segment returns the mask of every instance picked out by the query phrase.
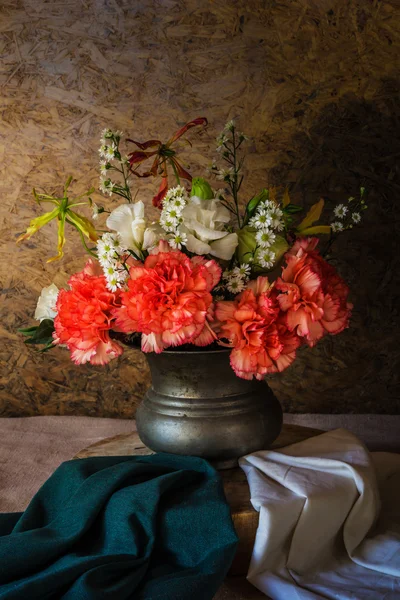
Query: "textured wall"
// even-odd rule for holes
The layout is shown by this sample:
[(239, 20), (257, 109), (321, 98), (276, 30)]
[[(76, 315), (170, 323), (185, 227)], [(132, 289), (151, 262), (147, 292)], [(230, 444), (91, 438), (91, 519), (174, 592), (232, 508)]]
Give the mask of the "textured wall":
[[(137, 139), (161, 136), (161, 140), (189, 119), (204, 115), (210, 119), (209, 131), (197, 138), (188, 159), (193, 173), (206, 166), (214, 155), (214, 138), (228, 118), (240, 116), (242, 129), (251, 137), (247, 165), (249, 172), (244, 197), (267, 184), (289, 184), (296, 199), (308, 205), (323, 194), (328, 209), (364, 184), (369, 191), (369, 207), (364, 226), (339, 240), (333, 260), (351, 285), (355, 307), (352, 327), (340, 336), (324, 340), (317, 348), (301, 350), (299, 360), (286, 372), (270, 381), (285, 410), (303, 412), (396, 412), (400, 411), (398, 379), (400, 350), (397, 341), (398, 324), (399, 258), (396, 234), (399, 210), (395, 210), (400, 188), (398, 160), (400, 154), (399, 63), (400, 14), (395, 15), (395, 1), (303, 0), (262, 1), (190, 0), (68, 0), (54, 3), (37, 0), (6, 0), (0, 4), (0, 66), (1, 106), (0, 307), (0, 415), (79, 414), (131, 417), (148, 383), (148, 371), (141, 353), (131, 351), (105, 368), (73, 365), (61, 349), (43, 356), (25, 347), (15, 328), (29, 324), (42, 286), (53, 282), (64, 286), (70, 273), (82, 267), (84, 256), (74, 232), (70, 238), (63, 263), (45, 264), (54, 249), (56, 233), (51, 226), (17, 249), (14, 239), (24, 230), (30, 218), (42, 211), (32, 202), (32, 185), (54, 191), (69, 173), (77, 179), (73, 189), (79, 192), (98, 182), (98, 131), (107, 126), (118, 128)], [(149, 201), (157, 184), (142, 181), (138, 198)]]

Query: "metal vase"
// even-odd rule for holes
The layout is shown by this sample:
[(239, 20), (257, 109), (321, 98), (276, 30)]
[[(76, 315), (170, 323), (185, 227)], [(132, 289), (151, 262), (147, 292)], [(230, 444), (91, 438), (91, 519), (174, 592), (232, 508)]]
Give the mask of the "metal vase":
[(218, 468), (228, 468), (236, 465), (239, 457), (257, 450), (266, 449), (279, 435), (282, 425), (282, 408), (265, 381), (250, 381), (239, 378), (234, 374), (229, 362), (229, 349), (196, 349), (187, 351), (179, 350), (168, 350), (158, 354), (145, 354), (151, 370), (152, 384), (136, 413), (137, 430), (142, 442), (154, 451), (203, 457), (211, 462)]

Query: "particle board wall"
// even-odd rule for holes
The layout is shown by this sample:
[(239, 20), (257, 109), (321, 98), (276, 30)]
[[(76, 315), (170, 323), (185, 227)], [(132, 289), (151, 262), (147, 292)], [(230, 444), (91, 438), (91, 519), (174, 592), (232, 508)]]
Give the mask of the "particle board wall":
[[(184, 157), (195, 175), (215, 157), (215, 138), (228, 118), (240, 117), (240, 127), (249, 137), (245, 197), (270, 184), (289, 185), (296, 200), (308, 205), (322, 195), (326, 198), (327, 212), (363, 185), (369, 190), (369, 207), (363, 227), (343, 236), (337, 244), (333, 261), (350, 284), (355, 307), (351, 328), (339, 336), (323, 340), (316, 349), (302, 349), (296, 363), (282, 375), (271, 379), (271, 385), (287, 412), (399, 412), (399, 360), (398, 327), (399, 259), (397, 242), (400, 139), (398, 71), (400, 19), (395, 0), (285, 0), (277, 1), (171, 0), (69, 0), (49, 2), (38, 0), (2, 0), (0, 16), (1, 157), (0, 258), (0, 338), (0, 415), (71, 414), (131, 417), (150, 379), (142, 354), (131, 350), (105, 368), (73, 365), (62, 349), (43, 355), (26, 347), (16, 329), (31, 323), (40, 288), (53, 282), (63, 287), (71, 273), (81, 268), (85, 256), (74, 231), (68, 240), (63, 262), (46, 264), (56, 245), (54, 223), (19, 248), (14, 242), (33, 216), (42, 213), (32, 200), (32, 186), (55, 192), (70, 173), (76, 180), (72, 189), (78, 193), (98, 183), (98, 137), (104, 127), (118, 128), (137, 139), (167, 138), (175, 129), (196, 116), (207, 116), (211, 125), (203, 135), (190, 134), (193, 146)], [(149, 203), (157, 182), (138, 180), (138, 197)]]

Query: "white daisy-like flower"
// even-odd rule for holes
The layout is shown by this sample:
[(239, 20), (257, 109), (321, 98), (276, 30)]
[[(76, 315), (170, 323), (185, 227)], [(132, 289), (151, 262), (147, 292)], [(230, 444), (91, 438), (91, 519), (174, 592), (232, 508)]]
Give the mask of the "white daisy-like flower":
[(179, 225), (179, 219), (177, 218), (168, 217), (167, 215), (162, 214), (159, 221), (162, 228), (167, 232), (174, 232), (177, 228)]
[(188, 196), (186, 190), (183, 186), (179, 185), (173, 188), (169, 188), (163, 200), (163, 207), (169, 204), (171, 200), (175, 199), (177, 197), (182, 198), (186, 201)]
[(239, 266), (233, 267), (235, 268), (231, 271), (234, 276), (238, 276), (242, 277), (247, 278), (249, 277), (251, 273), (251, 269), (250, 265), (244, 263)]
[(114, 159), (115, 157), (115, 152), (117, 149), (114, 143), (110, 146), (108, 146), (106, 151), (104, 155), (107, 160), (110, 161)]
[(356, 224), (357, 224), (361, 221), (361, 217), (360, 213), (354, 212), (351, 217), (352, 217), (352, 221)]
[(216, 139), (217, 143), (217, 151), (219, 151), (224, 148), (224, 145), (227, 141), (228, 143), (228, 138), (223, 131)]
[(109, 140), (112, 138), (113, 134), (112, 130), (107, 128), (103, 130), (101, 134), (101, 144), (104, 146), (106, 146)]
[(178, 221), (181, 216), (183, 208), (184, 207), (176, 207), (172, 202), (170, 205), (165, 208), (162, 212), (163, 212), (163, 218), (169, 220)]
[(272, 268), (274, 263), (275, 257), (275, 253), (269, 249), (265, 249), (260, 253), (259, 258), (259, 262), (262, 267), (268, 269)]
[(93, 203), (92, 206), (92, 219), (96, 220), (97, 219), (99, 214), (104, 211), (95, 203)]
[(343, 204), (339, 204), (335, 207), (334, 211), (334, 215), (338, 218), (343, 219), (347, 213), (348, 212), (348, 208), (344, 205)]
[(175, 249), (181, 250), (182, 246), (186, 245), (187, 240), (187, 236), (184, 232), (180, 232), (178, 229), (174, 234), (173, 237), (168, 240), (170, 246)]
[(263, 248), (267, 248), (269, 247), (275, 242), (276, 238), (275, 234), (270, 230), (266, 229), (265, 230), (261, 230), (256, 233), (256, 240), (262, 249)]
[(99, 149), (99, 153), (101, 157), (105, 157), (108, 150), (108, 145), (106, 144), (102, 144)]
[(100, 163), (100, 172), (103, 177), (107, 176), (108, 171), (110, 167), (111, 166), (109, 162), (105, 160), (101, 160)]
[(106, 286), (111, 292), (115, 292), (123, 286), (122, 282), (118, 279), (117, 275), (114, 275), (109, 278), (106, 278), (107, 284), (106, 282)]
[(268, 210), (262, 208), (262, 209), (258, 210), (256, 214), (252, 218), (249, 222), (249, 225), (256, 228), (256, 229), (260, 229), (264, 230), (269, 228), (271, 224), (271, 219), (270, 214)]
[(113, 189), (113, 185), (110, 179), (106, 179), (102, 177), (100, 179), (100, 184), (99, 188), (102, 193), (112, 195)]
[(274, 207), (269, 210), (269, 215), (271, 219), (271, 227), (276, 230), (280, 232), (283, 228), (283, 220), (282, 222), (283, 213), (281, 209), (275, 205)]
[(245, 281), (241, 278), (237, 277), (231, 277), (227, 282), (226, 287), (228, 291), (234, 294), (235, 294), (239, 293), (245, 289), (246, 285)]
[(232, 167), (228, 169), (223, 169), (219, 170), (216, 176), (217, 179), (220, 180), (227, 180), (229, 177), (229, 179), (233, 176), (235, 172), (233, 167)]
[(225, 130), (232, 131), (235, 127), (235, 123), (233, 119), (230, 119), (225, 125)]
[(180, 215), (183, 209), (186, 205), (186, 200), (181, 196), (176, 196), (175, 198), (171, 199), (169, 206), (170, 207), (175, 210), (179, 211)]
[(344, 231), (343, 230), (343, 225), (341, 222), (337, 221), (330, 224), (333, 233)]

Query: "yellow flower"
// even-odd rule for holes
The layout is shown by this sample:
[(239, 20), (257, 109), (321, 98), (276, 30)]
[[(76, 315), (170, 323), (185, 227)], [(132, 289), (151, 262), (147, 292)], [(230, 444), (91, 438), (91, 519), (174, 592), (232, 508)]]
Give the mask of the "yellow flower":
[[(46, 261), (49, 262), (62, 258), (63, 254), (63, 248), (65, 244), (65, 223), (67, 222), (73, 226), (79, 232), (86, 248), (83, 236), (85, 236), (93, 242), (96, 242), (98, 238), (94, 225), (90, 220), (74, 211), (70, 208), (87, 203), (85, 202), (71, 204), (67, 195), (67, 191), (73, 177), (69, 177), (64, 187), (63, 197), (59, 198), (45, 194), (38, 194), (34, 188), (33, 192), (34, 196), (39, 205), (43, 202), (48, 202), (56, 206), (53, 210), (31, 220), (30, 224), (25, 233), (20, 236), (17, 240), (18, 243), (29, 238), (41, 228), (52, 220), (57, 219), (58, 223), (58, 233), (57, 254)], [(92, 189), (78, 197), (88, 196), (94, 191)]]

